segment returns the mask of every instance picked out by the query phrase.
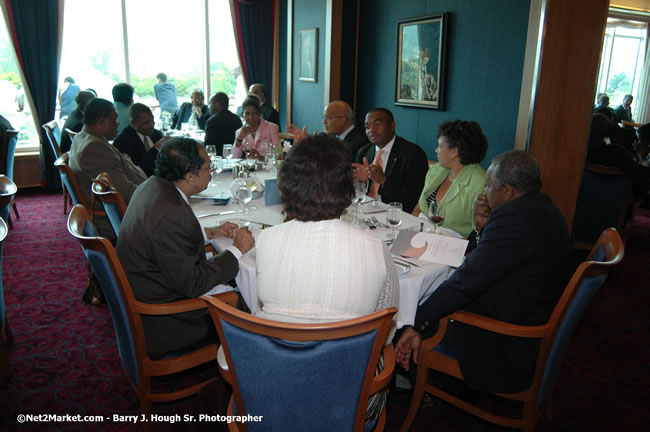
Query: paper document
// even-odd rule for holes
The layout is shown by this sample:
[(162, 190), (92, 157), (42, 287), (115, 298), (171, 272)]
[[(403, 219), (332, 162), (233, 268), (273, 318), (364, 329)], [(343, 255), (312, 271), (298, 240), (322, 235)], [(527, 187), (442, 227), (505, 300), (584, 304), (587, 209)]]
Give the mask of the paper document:
[(460, 239), (431, 233), (419, 232), (415, 232), (403, 230), (399, 234), (390, 251), (396, 255), (402, 255), (426, 261), (458, 267), (462, 264), (467, 246), (468, 240)]

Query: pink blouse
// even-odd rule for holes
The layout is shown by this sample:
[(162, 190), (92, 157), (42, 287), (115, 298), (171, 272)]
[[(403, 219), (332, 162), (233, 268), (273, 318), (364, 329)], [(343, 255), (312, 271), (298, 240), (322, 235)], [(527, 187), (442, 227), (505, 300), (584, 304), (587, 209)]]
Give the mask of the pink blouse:
[[(255, 138), (250, 134), (244, 137), (242, 143), (237, 142), (236, 139), (233, 145), (232, 154), (233, 158), (241, 158), (244, 150), (248, 152), (254, 148), (260, 155), (264, 156), (265, 152), (261, 141), (267, 141), (276, 146), (280, 145), (279, 130), (277, 125), (260, 118), (260, 124), (256, 132)], [(242, 127), (236, 131), (235, 138), (238, 137)]]

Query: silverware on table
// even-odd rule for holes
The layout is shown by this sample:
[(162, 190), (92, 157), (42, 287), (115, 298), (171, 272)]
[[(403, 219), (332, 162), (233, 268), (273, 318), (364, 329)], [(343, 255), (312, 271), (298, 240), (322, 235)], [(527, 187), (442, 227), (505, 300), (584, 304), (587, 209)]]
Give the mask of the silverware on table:
[(375, 225), (378, 225), (385, 228), (391, 228), (388, 225), (381, 222), (374, 216), (370, 217), (371, 221), (375, 223)]
[(229, 210), (227, 211), (220, 212), (214, 213), (212, 213), (201, 215), (198, 216), (199, 219), (203, 218), (219, 216), (224, 215), (233, 214), (242, 212), (242, 210)]
[(393, 257), (394, 262), (395, 261), (402, 262), (408, 265), (414, 266), (419, 268), (423, 267), (411, 261), (408, 261), (402, 257), (402, 258)]
[(385, 212), (387, 211), (387, 208), (382, 208), (380, 209), (371, 210), (367, 211), (367, 210), (362, 211), (362, 214), (372, 214), (376, 213)]

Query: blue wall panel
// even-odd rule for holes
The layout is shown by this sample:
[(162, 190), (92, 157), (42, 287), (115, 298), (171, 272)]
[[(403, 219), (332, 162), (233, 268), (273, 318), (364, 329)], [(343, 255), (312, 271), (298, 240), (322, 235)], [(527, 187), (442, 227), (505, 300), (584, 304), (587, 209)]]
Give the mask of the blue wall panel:
[[(413, 0), (409, 1), (378, 0), (362, 2), (361, 9), (358, 102), (358, 121), (362, 124), (365, 111), (376, 106), (384, 106), (395, 114), (398, 134), (420, 145), (431, 159), (435, 160), (436, 130), (442, 122), (453, 119), (474, 120), (480, 123), (488, 138), (489, 148), (484, 166), (496, 154), (514, 147), (529, 10), (530, 3), (526, 0), (468, 0), (462, 1), (446, 0)], [(397, 21), (406, 18), (449, 12), (448, 26), (445, 111), (396, 106), (394, 100), (396, 77)]]

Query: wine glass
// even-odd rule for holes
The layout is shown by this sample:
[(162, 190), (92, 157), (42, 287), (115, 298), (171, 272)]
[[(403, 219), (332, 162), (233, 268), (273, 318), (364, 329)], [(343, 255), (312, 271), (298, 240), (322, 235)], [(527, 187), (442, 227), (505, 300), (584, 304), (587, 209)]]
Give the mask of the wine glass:
[(398, 233), (396, 228), (402, 223), (402, 204), (398, 202), (392, 202), (388, 204), (386, 220), (391, 227), (391, 231), (390, 236), (393, 242), (395, 241)]
[(355, 220), (358, 221), (361, 219), (360, 206), (361, 202), (365, 199), (366, 193), (366, 182), (362, 182), (358, 181), (359, 182), (354, 182), (355, 198), (354, 202), (356, 205), (356, 209)]
[(214, 145), (206, 145), (205, 148), (210, 160), (214, 160), (215, 159), (217, 155), (216, 146)]
[(445, 217), (444, 207), (440, 203), (433, 199), (430, 204), (429, 209), (429, 216), (430, 220), (434, 223), (434, 233), (437, 233), (438, 227), (443, 221)]
[(237, 190), (237, 199), (244, 204), (244, 208), (243, 206), (244, 213), (250, 213), (251, 211), (249, 207), (248, 208), (248, 203), (252, 200), (252, 196), (253, 192), (249, 186), (246, 183), (242, 183)]

